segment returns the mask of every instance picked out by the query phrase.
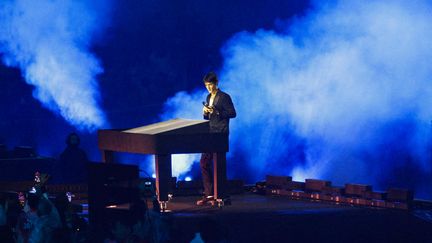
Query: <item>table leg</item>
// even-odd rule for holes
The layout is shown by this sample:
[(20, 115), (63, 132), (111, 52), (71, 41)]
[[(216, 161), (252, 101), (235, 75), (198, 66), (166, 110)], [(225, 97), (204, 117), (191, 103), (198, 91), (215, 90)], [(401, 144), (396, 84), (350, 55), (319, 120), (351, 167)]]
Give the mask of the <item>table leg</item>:
[(113, 151), (105, 150), (100, 151), (102, 152), (102, 161), (106, 163), (114, 163), (114, 153)]
[(224, 152), (220, 153), (214, 153), (213, 156), (214, 181), (214, 195), (215, 199), (224, 199), (228, 196), (226, 190), (226, 183), (227, 179), (226, 170), (226, 154), (227, 153)]
[(172, 173), (171, 158), (171, 154), (163, 155), (158, 154), (160, 155), (155, 155), (155, 159), (156, 181), (156, 188), (159, 202), (167, 202), (169, 198), (168, 199), (169, 188), (171, 180)]

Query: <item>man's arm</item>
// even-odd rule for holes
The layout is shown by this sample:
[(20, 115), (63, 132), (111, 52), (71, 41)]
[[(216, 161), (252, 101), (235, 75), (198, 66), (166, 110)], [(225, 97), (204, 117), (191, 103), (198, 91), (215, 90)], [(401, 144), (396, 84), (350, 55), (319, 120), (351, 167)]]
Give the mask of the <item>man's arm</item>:
[(219, 110), (221, 111), (217, 111), (220, 118), (223, 119), (235, 118), (236, 116), (236, 111), (233, 104), (231, 97), (228, 95), (224, 95), (224, 98), (222, 104), (222, 109)]
[[(203, 117), (205, 120), (209, 120), (210, 112), (208, 108), (207, 108), (205, 104), (203, 107)], [(207, 96), (206, 100), (207, 101), (202, 103), (208, 104), (209, 100), (209, 96)]]

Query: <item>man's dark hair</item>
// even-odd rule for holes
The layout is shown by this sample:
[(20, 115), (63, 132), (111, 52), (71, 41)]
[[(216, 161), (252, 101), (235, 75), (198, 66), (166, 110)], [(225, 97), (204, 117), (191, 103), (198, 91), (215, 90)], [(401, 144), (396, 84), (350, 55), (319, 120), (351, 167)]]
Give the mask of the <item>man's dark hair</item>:
[(208, 72), (205, 76), (204, 75), (203, 82), (211, 82), (209, 83), (217, 84), (218, 82), (218, 78), (215, 72), (211, 71), (212, 72)]

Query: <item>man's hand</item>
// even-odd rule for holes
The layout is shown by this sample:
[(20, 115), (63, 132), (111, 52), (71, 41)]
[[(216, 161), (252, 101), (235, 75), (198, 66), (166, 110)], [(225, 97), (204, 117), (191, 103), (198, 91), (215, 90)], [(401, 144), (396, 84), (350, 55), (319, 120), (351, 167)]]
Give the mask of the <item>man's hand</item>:
[(214, 110), (213, 107), (204, 106), (203, 109), (203, 113), (206, 114), (212, 114)]

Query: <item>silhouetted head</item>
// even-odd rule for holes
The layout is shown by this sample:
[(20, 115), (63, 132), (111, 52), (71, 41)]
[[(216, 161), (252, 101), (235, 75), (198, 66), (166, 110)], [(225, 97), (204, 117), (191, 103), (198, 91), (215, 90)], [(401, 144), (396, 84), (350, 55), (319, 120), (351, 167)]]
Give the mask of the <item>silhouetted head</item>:
[(72, 133), (70, 133), (66, 139), (66, 144), (69, 146), (78, 146), (80, 143), (80, 139), (78, 135), (74, 132)]

